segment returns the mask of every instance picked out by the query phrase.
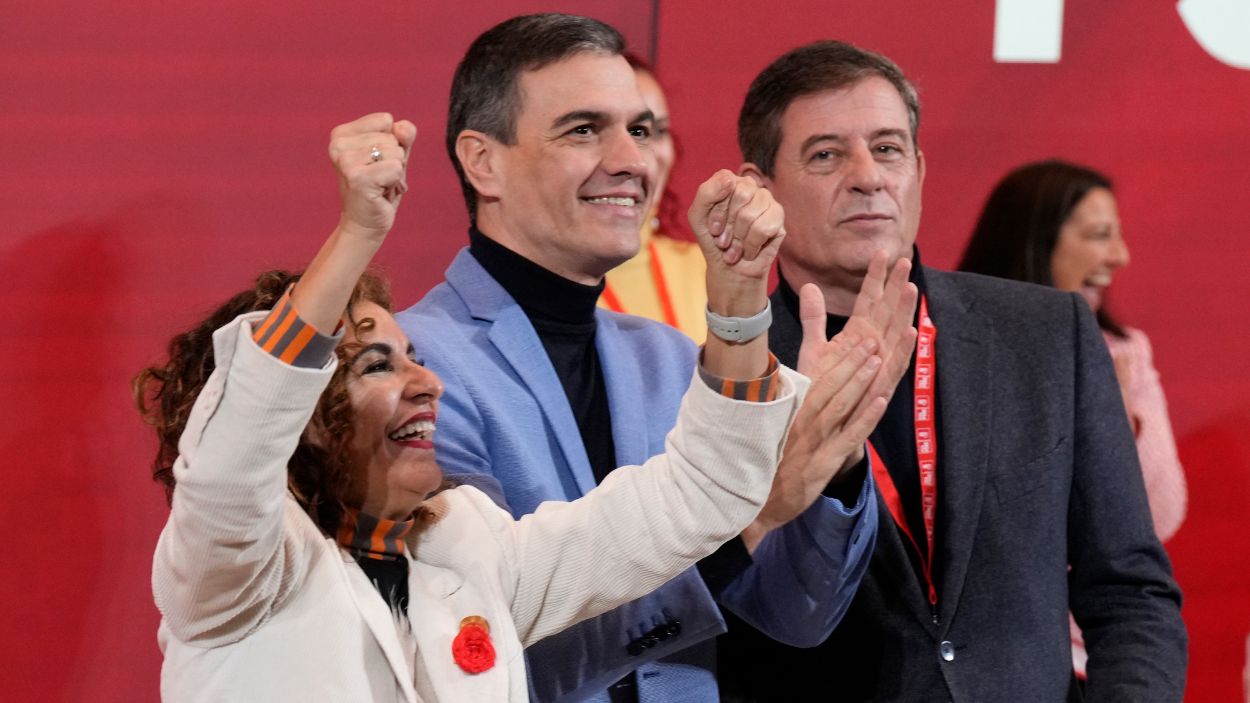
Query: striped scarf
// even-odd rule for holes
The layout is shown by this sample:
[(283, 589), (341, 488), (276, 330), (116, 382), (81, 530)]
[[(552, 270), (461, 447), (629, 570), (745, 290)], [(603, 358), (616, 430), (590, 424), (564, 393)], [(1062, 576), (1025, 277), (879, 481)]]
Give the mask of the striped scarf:
[(354, 557), (386, 561), (393, 561), (404, 556), (404, 536), (414, 527), (415, 519), (397, 521), (381, 519), (350, 508), (345, 511), (336, 536), (337, 543), (348, 550)]

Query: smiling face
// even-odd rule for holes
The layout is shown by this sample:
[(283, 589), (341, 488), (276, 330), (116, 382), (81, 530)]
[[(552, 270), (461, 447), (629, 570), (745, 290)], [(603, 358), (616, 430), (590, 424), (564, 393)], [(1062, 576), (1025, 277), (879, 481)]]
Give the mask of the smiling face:
[(1123, 237), (1115, 198), (1111, 191), (1104, 188), (1093, 188), (1080, 200), (1060, 229), (1051, 258), (1051, 272), (1054, 285), (1059, 289), (1081, 294), (1092, 309), (1097, 311), (1101, 306), (1104, 291), (1111, 283), (1114, 272), (1129, 263), (1129, 252)]
[(897, 89), (886, 79), (874, 76), (858, 81), (845, 89), (825, 91), (797, 98), (785, 109), (780, 121), (781, 137), (771, 178), (758, 175), (785, 209), (787, 237), (779, 255), (782, 268), (792, 283), (811, 281), (847, 291), (853, 298), (875, 251), (888, 251), (891, 265), (899, 258), (909, 258), (919, 225), (924, 167), (923, 156), (914, 145), (906, 106)]
[(671, 133), (669, 110), (664, 92), (653, 74), (643, 69), (635, 69), (637, 85), (644, 102), (653, 115), (653, 128), (650, 143), (651, 152), (656, 164), (656, 173), (652, 192), (654, 196), (653, 209), (658, 203), (666, 186), (676, 158), (675, 147)]
[(484, 193), (478, 209), (478, 223), (482, 231), (514, 251), (549, 270), (579, 283), (594, 284), (609, 270), (635, 255), (656, 166), (650, 147), (651, 115), (638, 90), (633, 70), (622, 56), (585, 52), (520, 75), (518, 86), (521, 99), (513, 145), (494, 144), (494, 193)]
[(437, 376), (413, 358), (410, 343), (391, 315), (375, 303), (362, 301), (352, 309), (356, 321), (371, 320), (365, 329), (354, 329), (349, 323), (343, 344), (360, 345), (349, 358), (346, 385), (353, 413), (353, 442), (350, 448), (353, 471), (350, 501), (367, 514), (387, 519), (405, 519), (441, 484), (442, 474), (435, 461), (433, 434), (442, 386)]

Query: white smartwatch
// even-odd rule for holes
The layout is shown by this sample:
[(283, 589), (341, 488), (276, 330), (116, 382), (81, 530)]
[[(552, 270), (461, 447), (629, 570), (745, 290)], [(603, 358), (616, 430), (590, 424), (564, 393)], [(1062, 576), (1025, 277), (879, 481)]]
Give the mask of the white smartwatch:
[(767, 331), (772, 321), (771, 306), (770, 302), (766, 300), (765, 308), (754, 316), (748, 317), (724, 317), (712, 312), (709, 307), (704, 309), (708, 328), (710, 332), (722, 340), (733, 343), (744, 343), (752, 340)]

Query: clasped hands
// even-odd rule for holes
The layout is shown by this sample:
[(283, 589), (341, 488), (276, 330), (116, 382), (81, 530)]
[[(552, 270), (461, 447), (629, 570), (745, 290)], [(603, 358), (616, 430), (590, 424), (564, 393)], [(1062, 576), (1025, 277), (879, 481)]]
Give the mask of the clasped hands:
[[(823, 294), (815, 284), (806, 284), (799, 292), (803, 335), (797, 369), (813, 381), (790, 429), (768, 501), (755, 521), (741, 535), (751, 552), (770, 531), (782, 526), (811, 506), (830, 483), (838, 480), (863, 459), (866, 440), (883, 415), (896, 386), (908, 368), (917, 333), (912, 324), (918, 296), (917, 287), (908, 281), (912, 262), (902, 258), (891, 267), (883, 250), (872, 258), (846, 327), (831, 339), (826, 340), (826, 308)], [(764, 307), (768, 272), (785, 235), (783, 211), (768, 191), (749, 179), (721, 170), (700, 187), (688, 216), (708, 263), (709, 308), (722, 315), (752, 315)]]

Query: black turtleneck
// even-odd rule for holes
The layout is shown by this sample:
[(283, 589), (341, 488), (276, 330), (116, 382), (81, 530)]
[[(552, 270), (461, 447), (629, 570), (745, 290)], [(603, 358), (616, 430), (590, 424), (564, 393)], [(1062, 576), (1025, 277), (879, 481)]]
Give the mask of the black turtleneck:
[(538, 265), (489, 238), (473, 227), (469, 232), (471, 254), (522, 308), (535, 330), (563, 387), (582, 439), (596, 483), (617, 466), (608, 399), (600, 361), (595, 344), (596, 325), (594, 311), (604, 285), (589, 286), (573, 282)]
[[(915, 357), (913, 353), (908, 369), (896, 388), (882, 419), (870, 436), (870, 441), (877, 450), (897, 488), (910, 529), (921, 552), (927, 552), (921, 507), (919, 471), (915, 442), (915, 427), (913, 418)], [(799, 319), (799, 303), (797, 294), (787, 282), (779, 268), (779, 280), (777, 292), (795, 320)], [(944, 445), (939, 440), (938, 483), (939, 498), (935, 526), (935, 545), (940, 543), (943, 509), (941, 471), (942, 467), (941, 454)], [(924, 278), (918, 252), (914, 252), (910, 279), (917, 287), (922, 296), (925, 292)], [(830, 339), (845, 327), (849, 317), (828, 314), (826, 334)], [(935, 378), (935, 425), (941, 438), (941, 405), (937, 397), (937, 382)], [(923, 573), (918, 557), (911, 550), (907, 550), (917, 574)], [(773, 349), (782, 363), (793, 364), (798, 360), (783, 358), (783, 351)], [(934, 564), (934, 582), (939, 583), (939, 570), (942, 566), (940, 561)]]
[[(601, 365), (595, 344), (596, 324), (594, 308), (605, 284), (586, 286), (563, 278), (499, 244), (472, 227), (469, 234), (471, 254), (521, 307), (534, 327), (563, 386), (578, 427), (597, 484), (617, 466), (608, 399)], [(742, 539), (736, 537), (698, 564), (701, 575), (713, 594), (717, 594), (752, 563)], [(638, 700), (636, 672), (632, 672), (607, 689), (611, 703), (634, 703)]]

